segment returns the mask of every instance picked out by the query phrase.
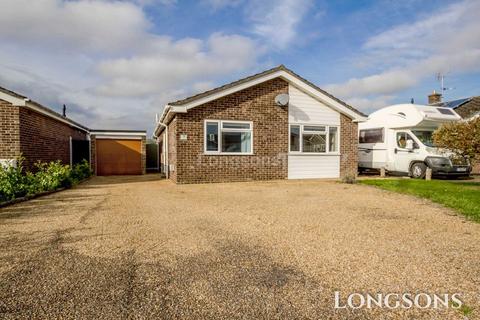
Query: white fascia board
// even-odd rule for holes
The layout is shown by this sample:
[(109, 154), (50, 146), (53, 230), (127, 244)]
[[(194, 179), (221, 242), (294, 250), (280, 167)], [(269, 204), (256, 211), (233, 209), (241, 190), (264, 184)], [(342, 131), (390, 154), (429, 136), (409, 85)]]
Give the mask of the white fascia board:
[(128, 136), (137, 137), (141, 137), (145, 136), (146, 138), (146, 132), (125, 132), (105, 131), (92, 131), (91, 130), (90, 135), (95, 135), (96, 137), (105, 136), (119, 136), (124, 137)]
[(347, 115), (357, 122), (366, 121), (366, 117), (360, 115), (354, 111), (335, 100), (298, 78), (285, 71), (282, 70), (275, 72), (239, 85), (222, 91), (210, 96), (205, 97), (188, 103), (183, 106), (188, 110), (195, 107), (228, 95), (248, 88), (275, 78), (279, 77), (285, 80), (304, 92), (327, 105), (333, 109), (339, 112)]
[(120, 135), (95, 135), (95, 139), (98, 140), (108, 139), (113, 140), (123, 140), (121, 139), (130, 140), (142, 140), (142, 138), (141, 136), (137, 136), (131, 135), (132, 136)]
[(162, 113), (158, 120), (154, 129), (154, 136), (158, 137), (158, 133), (159, 129), (163, 126), (160, 124), (162, 124), (166, 114), (168, 111), (170, 107), (169, 105), (165, 105), (163, 109)]
[(188, 109), (184, 106), (174, 106), (166, 105), (163, 111), (159, 121), (156, 125), (155, 129), (154, 130), (154, 136), (158, 136), (157, 132), (163, 127), (162, 125), (165, 118), (167, 118), (170, 113), (186, 113)]
[(15, 106), (25, 106), (28, 99), (22, 99), (0, 91), (0, 99), (1, 99), (10, 103)]

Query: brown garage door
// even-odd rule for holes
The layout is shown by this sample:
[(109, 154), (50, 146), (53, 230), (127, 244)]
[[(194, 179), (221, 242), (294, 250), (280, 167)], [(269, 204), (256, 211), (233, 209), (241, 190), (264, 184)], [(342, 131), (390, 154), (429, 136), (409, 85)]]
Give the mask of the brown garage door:
[(97, 165), (97, 175), (133, 175), (142, 174), (141, 161), (141, 140), (128, 140), (106, 139), (96, 139), (96, 153), (97, 157), (96, 161)]

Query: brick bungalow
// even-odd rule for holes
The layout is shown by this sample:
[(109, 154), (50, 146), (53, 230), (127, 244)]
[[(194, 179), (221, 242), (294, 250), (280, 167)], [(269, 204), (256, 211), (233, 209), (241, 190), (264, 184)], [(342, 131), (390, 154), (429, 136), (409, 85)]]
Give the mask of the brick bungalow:
[(21, 155), (25, 158), (24, 167), (29, 170), (34, 169), (34, 163), (38, 161), (47, 162), (59, 160), (66, 164), (70, 164), (72, 158), (71, 149), (72, 141), (84, 141), (88, 139), (88, 128), (40, 104), (12, 91), (0, 87), (0, 163), (15, 163), (16, 159)]
[(145, 174), (146, 164), (145, 149), (146, 131), (122, 130), (92, 130), (26, 97), (12, 91), (0, 87), (0, 164), (16, 164), (16, 160), (20, 155), (25, 159), (23, 165), (26, 170), (35, 170), (34, 164), (38, 161), (47, 162), (59, 160), (64, 164), (73, 164), (84, 159), (89, 161), (95, 174), (102, 175), (118, 175)]
[(188, 98), (167, 104), (157, 124), (154, 134), (160, 146), (160, 155), (161, 166), (168, 178), (177, 183), (193, 183), (281, 179), (338, 178), (348, 175), (357, 175), (357, 164), (358, 122), (367, 119), (364, 114), (338, 99), (281, 65), (277, 67)]

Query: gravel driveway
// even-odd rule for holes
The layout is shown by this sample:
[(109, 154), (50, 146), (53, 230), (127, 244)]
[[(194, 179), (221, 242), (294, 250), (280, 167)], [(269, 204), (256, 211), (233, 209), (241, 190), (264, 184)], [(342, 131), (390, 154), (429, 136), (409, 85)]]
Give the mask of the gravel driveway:
[(289, 319), (306, 318), (366, 319), (380, 316), (385, 319), (410, 318), (436, 318), (463, 319), (462, 311), (451, 309), (334, 309), (334, 292), (338, 290), (344, 302), (349, 293), (460, 293), (465, 304), (474, 310), (468, 317), (478, 319), (480, 312), (480, 225), (467, 221), (450, 210), (413, 197), (395, 194), (365, 186), (323, 181), (282, 181), (202, 185), (175, 185), (153, 174), (141, 177), (97, 177), (76, 188), (9, 207), (0, 210), (0, 318), (141, 318), (184, 319), (235, 318), (252, 319), (275, 318)]

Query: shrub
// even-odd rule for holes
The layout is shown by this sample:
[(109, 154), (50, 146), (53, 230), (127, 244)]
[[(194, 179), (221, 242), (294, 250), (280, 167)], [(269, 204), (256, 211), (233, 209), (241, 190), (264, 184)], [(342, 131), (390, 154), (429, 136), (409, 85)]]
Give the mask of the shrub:
[(74, 165), (71, 171), (71, 177), (74, 182), (75, 183), (79, 182), (91, 176), (93, 173), (90, 167), (90, 164), (84, 158), (81, 163)]
[(444, 124), (433, 133), (434, 142), (438, 147), (446, 149), (454, 153), (456, 157), (463, 158), (469, 158), (472, 164), (480, 158), (480, 117), (467, 121), (452, 122)]
[(69, 187), (73, 184), (70, 176), (71, 170), (68, 165), (64, 165), (59, 161), (56, 161), (48, 163), (37, 162), (35, 165), (36, 169), (37, 169), (34, 175), (33, 181), (37, 186), (39, 188), (39, 192), (45, 191), (54, 190), (61, 187)]
[(80, 163), (73, 166), (73, 168), (67, 165), (63, 165), (60, 161), (56, 161), (48, 163), (37, 162), (35, 165), (36, 169), (35, 172), (23, 172), (22, 163), (23, 159), (17, 159), (17, 166), (0, 166), (0, 202), (8, 201), (20, 197), (27, 195), (33, 195), (42, 192), (55, 190), (62, 187), (67, 188), (87, 178), (92, 175), (89, 163), (85, 160)]
[(0, 202), (8, 201), (13, 199), (19, 197), (25, 196), (28, 192), (28, 188), (26, 182), (26, 178), (21, 171), (23, 171), (22, 166), (23, 158), (18, 158), (16, 166), (4, 165), (0, 165)]

